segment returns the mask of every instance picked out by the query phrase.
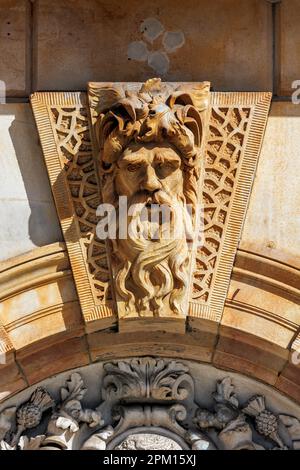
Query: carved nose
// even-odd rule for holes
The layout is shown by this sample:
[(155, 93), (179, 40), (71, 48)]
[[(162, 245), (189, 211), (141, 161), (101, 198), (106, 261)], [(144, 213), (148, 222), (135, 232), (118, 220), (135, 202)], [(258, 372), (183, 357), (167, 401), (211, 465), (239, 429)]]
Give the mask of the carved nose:
[(155, 171), (152, 166), (149, 165), (147, 168), (147, 171), (142, 185), (142, 189), (152, 192), (161, 188), (161, 185), (156, 175)]

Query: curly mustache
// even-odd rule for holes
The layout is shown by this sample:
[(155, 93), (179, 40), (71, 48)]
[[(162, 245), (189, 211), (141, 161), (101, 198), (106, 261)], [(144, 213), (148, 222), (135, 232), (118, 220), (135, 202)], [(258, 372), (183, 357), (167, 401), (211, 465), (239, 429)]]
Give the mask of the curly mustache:
[[(142, 190), (134, 194), (128, 201), (129, 205), (139, 204), (143, 204), (146, 206), (151, 204), (164, 205), (172, 206), (174, 202), (174, 198), (165, 191), (161, 189), (153, 192)], [(184, 202), (184, 198), (183, 194), (178, 196), (178, 201)]]

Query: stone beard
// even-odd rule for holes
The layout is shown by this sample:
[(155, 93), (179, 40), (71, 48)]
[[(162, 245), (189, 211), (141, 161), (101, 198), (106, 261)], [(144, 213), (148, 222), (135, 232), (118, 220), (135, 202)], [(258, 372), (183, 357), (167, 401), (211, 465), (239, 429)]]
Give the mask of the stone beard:
[(120, 226), (117, 224), (117, 238), (110, 241), (112, 270), (117, 294), (118, 312), (120, 317), (154, 316), (161, 317), (172, 316), (185, 317), (187, 307), (187, 296), (190, 278), (190, 267), (191, 255), (188, 244), (188, 240), (194, 227), (200, 171), (200, 146), (202, 127), (200, 114), (193, 105), (191, 97), (188, 105), (176, 104), (175, 97), (172, 104), (160, 95), (143, 91), (143, 86), (139, 94), (122, 99), (107, 112), (102, 114), (99, 121), (100, 163), (100, 175), (103, 202), (112, 204), (119, 212), (119, 196), (127, 197), (128, 208), (126, 212), (127, 224), (130, 228), (128, 236), (120, 236)]
[[(133, 229), (127, 238), (123, 239), (117, 238), (113, 251), (120, 261), (116, 276), (116, 286), (119, 296), (125, 300), (129, 313), (138, 311), (141, 316), (147, 315), (162, 316), (173, 313), (182, 315), (181, 306), (189, 278), (188, 270), (189, 262), (189, 253), (184, 229), (175, 234), (176, 225), (182, 228), (188, 225), (188, 215), (185, 211), (185, 199), (183, 193), (183, 182), (180, 157), (176, 151), (167, 145), (148, 144), (141, 146), (135, 144), (129, 146), (122, 155), (116, 167), (115, 182), (115, 190), (118, 195), (127, 196), (128, 200), (128, 208), (136, 208), (134, 215), (128, 215), (128, 227)], [(156, 212), (162, 208), (161, 212), (156, 219)]]

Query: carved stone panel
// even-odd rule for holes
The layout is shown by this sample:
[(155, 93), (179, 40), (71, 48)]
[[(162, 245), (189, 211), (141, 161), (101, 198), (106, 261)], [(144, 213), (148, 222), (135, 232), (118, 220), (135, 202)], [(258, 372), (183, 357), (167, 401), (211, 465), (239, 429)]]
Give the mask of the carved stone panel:
[(219, 93), (212, 93), (209, 127), (206, 140), (205, 153), (203, 195), (203, 206), (204, 210), (202, 232), (203, 242), (197, 250), (195, 267), (193, 273), (193, 288), (191, 293), (189, 315), (219, 321), (221, 317), (227, 292), (229, 281), (245, 215), (261, 146), (271, 99), (271, 93)]
[(201, 202), (201, 181), (204, 157), (204, 147), (209, 101), (209, 83), (189, 84), (171, 84), (161, 83), (160, 79), (152, 79), (143, 84), (103, 84), (91, 83), (88, 88), (93, 130), (96, 166), (99, 174), (102, 202), (111, 206), (115, 217), (107, 223), (116, 223), (116, 233), (111, 234), (109, 246), (116, 301), (119, 318), (143, 317), (147, 316), (185, 318), (187, 314), (188, 299), (193, 261), (193, 243), (188, 247), (188, 238), (195, 239), (191, 232), (199, 233), (199, 206)]
[[(159, 79), (153, 79), (143, 84), (112, 84), (90, 83), (87, 97), (86, 93), (35, 93), (31, 99), (60, 220), (67, 246), (76, 285), (85, 321), (140, 318), (147, 317), (183, 319), (188, 315), (218, 321), (221, 317), (264, 132), (271, 97), (271, 93), (211, 93), (207, 82), (197, 84), (161, 83)], [(141, 216), (143, 208), (148, 214), (156, 203), (160, 209), (164, 205), (170, 209), (169, 228), (176, 231), (176, 237), (163, 237), (165, 228), (161, 213), (154, 222), (145, 223)], [(126, 229), (134, 222), (134, 236), (120, 236), (119, 215), (125, 197)], [(104, 215), (108, 205), (116, 210), (115, 219)], [(138, 207), (139, 212), (128, 212), (128, 206)], [(109, 233), (107, 239), (101, 236), (105, 228)], [(145, 241), (145, 233), (150, 233), (153, 239)], [(142, 232), (144, 239), (137, 238)], [(115, 236), (111, 236), (115, 225)]]
[(275, 411), (270, 408), (268, 398), (261, 394), (257, 395), (251, 393), (246, 401), (242, 400), (236, 390), (234, 381), (226, 376), (218, 380), (205, 399), (209, 406), (201, 405), (195, 395), (194, 378), (187, 365), (173, 360), (149, 357), (144, 357), (117, 361), (105, 364), (102, 379), (93, 383), (94, 390), (102, 390), (91, 409), (84, 404), (87, 390), (81, 375), (77, 372), (73, 372), (63, 386), (54, 390), (56, 399), (43, 387), (36, 388), (27, 401), (15, 400), (16, 406), (4, 406), (0, 414), (0, 450), (94, 450), (117, 449), (128, 450), (151, 449), (240, 450), (299, 449), (300, 437), (300, 423), (297, 417), (284, 412), (281, 404), (280, 411)]
[(100, 202), (96, 172), (93, 158), (90, 123), (86, 97), (86, 93), (37, 93), (32, 96), (31, 100), (49, 175), (57, 210), (67, 247), (76, 286), (85, 320), (89, 321), (113, 316), (112, 301), (110, 286), (109, 269), (105, 243), (96, 237), (96, 227), (97, 223), (96, 210)]

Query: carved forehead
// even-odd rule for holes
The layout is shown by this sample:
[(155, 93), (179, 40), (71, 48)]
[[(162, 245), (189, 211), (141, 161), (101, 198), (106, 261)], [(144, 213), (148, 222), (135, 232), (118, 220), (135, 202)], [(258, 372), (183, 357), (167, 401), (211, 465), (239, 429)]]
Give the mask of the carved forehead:
[(179, 152), (170, 144), (166, 143), (162, 144), (156, 143), (142, 143), (144, 144), (136, 143), (131, 143), (126, 148), (120, 157), (120, 161), (135, 159), (145, 159), (154, 158), (164, 160), (173, 160), (180, 161), (181, 159)]

